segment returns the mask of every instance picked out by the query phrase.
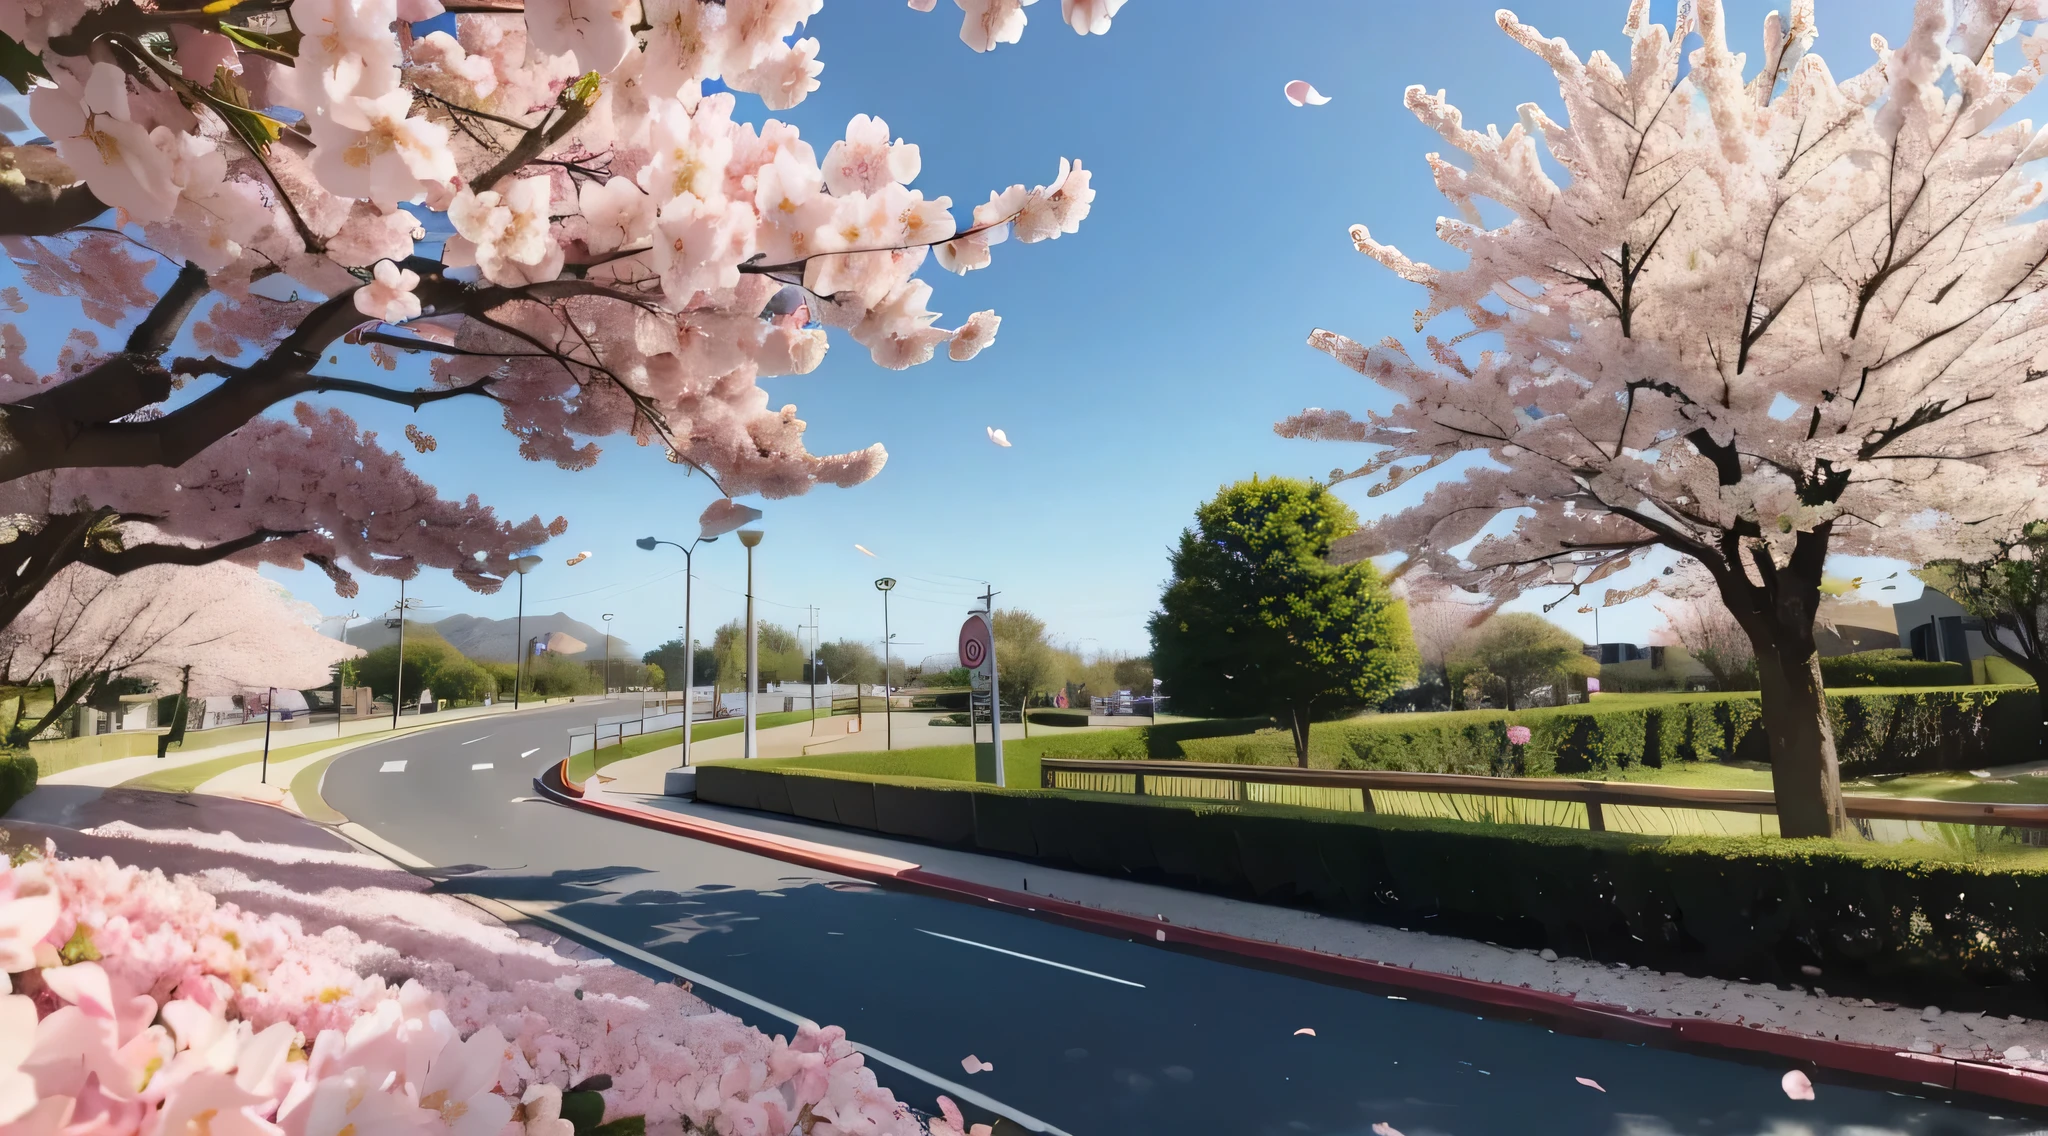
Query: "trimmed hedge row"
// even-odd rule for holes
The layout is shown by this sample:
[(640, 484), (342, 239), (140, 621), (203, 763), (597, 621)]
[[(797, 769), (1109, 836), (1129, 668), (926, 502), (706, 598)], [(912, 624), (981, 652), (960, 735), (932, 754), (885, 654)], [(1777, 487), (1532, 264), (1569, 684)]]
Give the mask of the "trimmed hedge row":
[(1900, 648), (1889, 648), (1822, 658), (1820, 662), (1824, 685), (1830, 689), (1846, 687), (1935, 687), (1967, 684), (1971, 678), (1971, 667), (1966, 663), (1915, 659), (1910, 651)]
[[(1993, 867), (1882, 846), (1756, 838), (1672, 838), (1289, 809), (1278, 805), (1169, 803), (1139, 798), (892, 781), (711, 763), (698, 768), (697, 798), (1124, 878), (1134, 878), (1383, 923), (1666, 970), (1802, 983), (1800, 966), (1822, 966), (1830, 987), (1942, 996), (1944, 1007), (1992, 997), (2008, 1013), (2040, 1003), (2040, 980), (2048, 975), (2048, 867)], [(2006, 987), (1990, 997), (1967, 994), (1986, 985)]]
[(0, 816), (4, 816), (20, 800), (26, 796), (36, 787), (38, 776), (38, 767), (34, 758), (25, 752), (0, 753)]
[(1030, 723), (1061, 727), (1084, 727), (1090, 724), (1090, 715), (1087, 709), (1036, 708), (1028, 711), (1027, 716)]
[[(1689, 697), (1603, 696), (1589, 703), (1516, 712), (1490, 711), (1377, 715), (1313, 726), (1309, 759), (1312, 767), (1501, 775), (1614, 775), (1639, 764), (1657, 767), (1688, 761), (1769, 761), (1758, 696), (1752, 692)], [(1828, 694), (1842, 774), (1847, 777), (1972, 769), (2031, 757), (2039, 743), (2038, 696), (2032, 687), (1977, 687)], [(1294, 764), (1290, 736), (1252, 721), (1177, 723), (1061, 740), (1060, 751), (1045, 756), (1155, 758), (1269, 765)], [(1532, 739), (1517, 752), (1505, 736), (1508, 724), (1528, 725)]]

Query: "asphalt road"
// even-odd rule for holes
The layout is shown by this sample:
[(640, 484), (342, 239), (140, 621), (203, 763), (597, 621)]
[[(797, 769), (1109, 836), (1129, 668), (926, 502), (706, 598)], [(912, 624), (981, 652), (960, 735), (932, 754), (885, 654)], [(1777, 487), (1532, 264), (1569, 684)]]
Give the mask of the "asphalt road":
[[(2048, 1125), (1954, 1104), (1822, 1081), (1816, 1102), (1789, 1102), (1777, 1084), (1784, 1069), (1557, 1033), (1544, 1029), (1042, 922), (1025, 915), (883, 888), (530, 800), (532, 776), (565, 753), (567, 728), (589, 723), (600, 705), (581, 704), (429, 730), (346, 753), (328, 769), (322, 795), (342, 813), (416, 856), (458, 873), (449, 888), (507, 900), (561, 904), (555, 913), (605, 937), (616, 958), (654, 974), (662, 971), (618, 948), (621, 943), (729, 987), (733, 996), (698, 985), (700, 994), (770, 1033), (791, 1031), (774, 1009), (845, 1027), (850, 1037), (897, 1060), (876, 1072), (902, 1099), (929, 1110), (938, 1091), (906, 1067), (969, 1085), (1008, 1113), (1069, 1134), (1364, 1134), (1383, 1121), (1409, 1136), (1556, 1133), (1574, 1136), (1870, 1136), (2040, 1132)], [(960, 1063), (970, 1053), (995, 1067), (969, 1078)]]

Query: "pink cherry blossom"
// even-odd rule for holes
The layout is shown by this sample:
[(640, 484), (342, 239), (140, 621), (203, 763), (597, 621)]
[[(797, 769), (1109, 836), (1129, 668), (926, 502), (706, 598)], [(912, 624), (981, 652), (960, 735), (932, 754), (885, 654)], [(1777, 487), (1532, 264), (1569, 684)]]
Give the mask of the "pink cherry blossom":
[(2002, 534), (2048, 513), (2047, 446), (2034, 379), (2048, 338), (2048, 296), (2033, 268), (2048, 251), (2048, 235), (2034, 222), (2041, 137), (2010, 126), (2007, 114), (2040, 84), (2040, 70), (1983, 52), (2013, 8), (1989, 0), (1923, 1), (1895, 47), (1878, 38), (1876, 64), (1835, 69), (1807, 49), (1819, 34), (1809, 4), (1766, 19), (1767, 51), (1735, 53), (1722, 3), (1697, 4), (1695, 27), (1656, 25), (1634, 4), (1627, 53), (1577, 52), (1503, 10), (1496, 24), (1551, 71), (1560, 119), (1530, 101), (1506, 129), (1473, 130), (1441, 93), (1412, 86), (1405, 105), (1457, 155), (1426, 158), (1449, 205), (1435, 232), (1452, 248), (1449, 266), (1428, 263), (1353, 225), (1354, 247), (1424, 293), (1414, 330), (1441, 316), (1484, 337), (1483, 351), (1441, 334), (1411, 349), (1379, 328), (1357, 340), (1319, 328), (1309, 342), (1380, 387), (1388, 397), (1365, 421), (1311, 411), (1276, 426), (1285, 437), (1355, 439), (1374, 450), (1354, 472), (1376, 494), (1427, 474), (1412, 504), (1345, 540), (1346, 557), (1392, 554), (1501, 603), (1525, 591), (1582, 590), (1667, 552), (1686, 566), (1673, 583), (1704, 580), (1738, 619), (1756, 655), (1782, 833), (1833, 836), (1846, 829), (1834, 737), (1812, 648), (1823, 566), (1832, 555), (1973, 559)]
[(1813, 1101), (1816, 1096), (1814, 1087), (1809, 1077), (1803, 1071), (1795, 1069), (1785, 1073), (1781, 1079), (1782, 1090), (1790, 1100)]
[(1106, 34), (1110, 29), (1113, 17), (1127, 0), (1061, 0), (1063, 20), (1079, 35)]
[(993, 310), (985, 310), (972, 314), (967, 322), (953, 333), (949, 349), (949, 357), (956, 361), (970, 360), (993, 343), (1002, 320)]
[(447, 128), (423, 116), (411, 115), (413, 95), (401, 88), (372, 97), (354, 94), (338, 98), (309, 123), (316, 148), (312, 166), (327, 189), (342, 196), (365, 198), (386, 210), (422, 195), (431, 184), (450, 182), (456, 175)]
[(1518, 746), (1526, 745), (1532, 736), (1530, 727), (1513, 724), (1506, 729), (1507, 740), (1513, 745)]
[[(38, 1016), (34, 1000), (23, 995), (0, 994), (0, 1125), (8, 1124), (24, 1116), (36, 1105), (36, 1091), (34, 1077), (21, 1071), (21, 1065), (32, 1051)], [(20, 970), (28, 968), (0, 964), (0, 969)]]
[(36, 945), (47, 937), (59, 918), (58, 897), (47, 889), (38, 872), (22, 867), (0, 867), (0, 972), (9, 973), (27, 970), (36, 965)]
[(379, 260), (374, 267), (372, 284), (354, 293), (354, 302), (358, 310), (369, 317), (389, 323), (400, 323), (421, 315), (420, 301), (414, 291), (420, 281), (416, 272), (399, 267), (389, 260)]
[(874, 194), (891, 183), (907, 184), (915, 180), (921, 169), (921, 153), (917, 146), (898, 139), (891, 142), (886, 121), (863, 114), (850, 119), (843, 139), (834, 143), (828, 151), (821, 166), (826, 187), (835, 195), (842, 196), (854, 193)]
[(562, 269), (563, 249), (550, 233), (552, 182), (548, 177), (538, 176), (514, 181), (502, 188), (475, 193), (466, 188), (458, 192), (448, 207), (448, 217), (458, 233), (471, 245), (469, 256), (489, 280), (500, 284), (515, 285), (551, 279)]
[(57, 86), (37, 88), (30, 96), (30, 113), (56, 143), (58, 153), (101, 200), (143, 222), (164, 221), (170, 216), (177, 196), (169, 161), (143, 124), (132, 120), (125, 74), (110, 62), (93, 63), (82, 83), (63, 67), (53, 72)]
[[(1050, 187), (997, 189), (963, 237), (949, 197), (913, 189), (923, 153), (877, 117), (852, 114), (844, 136), (818, 148), (776, 118), (736, 121), (735, 91), (755, 94), (772, 110), (795, 106), (820, 86), (823, 46), (805, 32), (823, 0), (533, 0), (520, 11), (463, 11), (429, 33), (413, 24), (442, 12), (436, 0), (289, 0), (291, 37), (240, 7), (204, 27), (164, 18), (159, 0), (110, 7), (77, 0), (0, 4), (0, 23), (53, 77), (29, 100), (43, 156), (83, 178), (82, 196), (121, 212), (74, 223), (13, 206), (44, 186), (0, 183), (0, 231), (28, 288), (78, 300), (87, 319), (112, 330), (0, 324), (0, 387), (19, 391), (0, 429), (0, 486), (29, 481), (30, 528), (70, 514), (82, 482), (92, 507), (141, 513), (165, 540), (230, 542), (257, 537), (253, 524), (227, 536), (222, 487), (244, 488), (291, 535), (263, 541), (261, 555), (322, 566), (346, 592), (358, 570), (400, 575), (449, 560), (446, 540), (394, 550), (330, 498), (340, 473), (291, 459), (278, 478), (248, 460), (282, 448), (262, 410), (297, 396), (345, 391), (403, 403), (487, 397), (523, 457), (580, 470), (598, 459), (600, 439), (627, 436), (711, 477), (725, 494), (791, 495), (871, 478), (887, 459), (880, 443), (824, 455), (807, 452), (804, 419), (760, 388), (763, 378), (816, 371), (834, 337), (850, 336), (889, 368), (975, 354), (995, 331), (996, 317), (980, 313), (948, 332), (919, 273), (934, 247), (942, 268), (983, 268), (1014, 222), (1028, 241), (1074, 231), (1094, 195), (1086, 169), (1067, 161)], [(974, 0), (962, 5), (964, 39), (980, 49), (1015, 40), (1026, 21), (1017, 0)], [(180, 72), (147, 78), (112, 63), (166, 27)], [(1120, 0), (1062, 0), (1061, 19), (1083, 35), (1106, 31)], [(299, 485), (323, 520), (302, 530), (281, 514)], [(112, 430), (123, 445), (92, 444), (92, 466), (50, 439), (96, 438)], [(0, 594), (0, 618), (17, 609), (52, 571)], [(163, 380), (205, 384), (211, 399), (164, 399)], [(107, 350), (140, 327), (161, 341)], [(186, 494), (193, 465), (204, 465), (207, 493)], [(131, 470), (178, 469), (160, 488)], [(492, 567), (468, 570), (467, 583), (494, 587)], [(25, 358), (57, 360), (49, 373), (31, 373)], [(122, 509), (116, 498), (149, 500), (149, 511)]]
[(527, 0), (525, 7), (526, 26), (530, 41), (538, 50), (554, 55), (573, 54), (580, 70), (606, 72), (616, 69), (634, 45), (631, 28), (640, 6), (637, 0)]
[(1028, 21), (1023, 9), (1037, 0), (953, 0), (963, 13), (960, 39), (975, 52), (986, 52), (1001, 44), (1019, 42)]

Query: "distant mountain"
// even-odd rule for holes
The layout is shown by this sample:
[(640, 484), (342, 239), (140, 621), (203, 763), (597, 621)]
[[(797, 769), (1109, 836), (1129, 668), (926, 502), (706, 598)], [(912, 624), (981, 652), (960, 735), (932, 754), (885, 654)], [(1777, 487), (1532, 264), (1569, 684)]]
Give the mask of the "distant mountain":
[[(431, 629), (464, 655), (480, 661), (511, 662), (515, 656), (515, 620), (457, 614), (432, 623), (416, 620), (408, 621), (412, 630)], [(601, 660), (606, 654), (604, 630), (559, 613), (528, 615), (516, 630), (528, 639), (560, 632), (589, 645), (586, 650), (569, 658)], [(346, 636), (349, 643), (370, 651), (396, 642), (397, 630), (380, 618), (351, 629)], [(611, 639), (611, 658), (638, 660), (640, 653), (622, 638)]]

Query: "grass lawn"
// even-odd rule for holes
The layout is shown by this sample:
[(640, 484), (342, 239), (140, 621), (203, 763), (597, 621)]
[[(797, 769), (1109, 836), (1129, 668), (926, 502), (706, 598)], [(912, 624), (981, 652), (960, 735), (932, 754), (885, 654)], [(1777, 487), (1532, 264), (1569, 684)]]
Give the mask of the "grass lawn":
[[(2048, 776), (2020, 775), (2008, 778), (1978, 778), (1965, 773), (1943, 772), (1844, 781), (1844, 790), (1847, 794), (1967, 801), (2048, 804)], [(1768, 766), (1701, 762), (1662, 768), (1634, 767), (1622, 775), (1608, 779), (1692, 787), (1769, 790), (1773, 787)]]
[[(680, 745), (682, 738), (681, 726), (671, 729), (629, 737), (620, 745), (603, 750), (594, 763), (590, 751), (575, 755), (570, 759), (569, 776), (580, 783), (598, 770), (617, 762), (672, 746)], [(740, 733), (744, 724), (743, 717), (734, 717), (694, 724), (693, 743)], [(757, 729), (764, 729), (809, 721), (814, 717), (830, 717), (829, 711), (812, 711), (808, 710), (757, 714)]]
[[(890, 778), (974, 782), (974, 746), (970, 743), (887, 751), (807, 755), (799, 757), (759, 759), (750, 764)], [(1006, 785), (1011, 788), (1039, 788), (1041, 773), (1039, 759), (1044, 756), (1059, 756), (1073, 749), (1073, 735), (1050, 735), (1025, 739), (1004, 739)], [(1119, 733), (1123, 730), (1102, 730), (1099, 734)]]
[[(189, 793), (214, 777), (244, 765), (256, 764), (262, 760), (261, 750), (251, 753), (232, 754), (200, 762), (169, 768), (123, 782), (120, 787), (178, 793)], [(347, 739), (326, 738), (320, 741), (271, 749), (270, 761), (275, 764), (348, 743)]]

